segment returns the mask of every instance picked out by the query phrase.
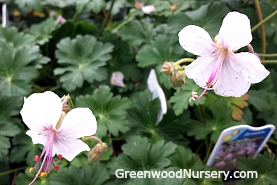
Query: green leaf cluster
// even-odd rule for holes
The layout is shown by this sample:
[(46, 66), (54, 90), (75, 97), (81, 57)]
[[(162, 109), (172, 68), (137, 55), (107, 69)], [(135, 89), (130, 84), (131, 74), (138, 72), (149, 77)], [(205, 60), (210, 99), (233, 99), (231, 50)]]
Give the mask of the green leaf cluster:
[(115, 96), (110, 92), (110, 88), (106, 86), (101, 86), (100, 88), (95, 90), (92, 95), (79, 96), (76, 101), (77, 105), (81, 107), (87, 107), (91, 109), (96, 117), (98, 122), (97, 136), (101, 137), (105, 136), (109, 133), (115, 136), (118, 136), (120, 132), (125, 133), (129, 128), (128, 121), (126, 120), (127, 110), (130, 106), (130, 101), (126, 98), (122, 98), (119, 96)]
[(122, 146), (123, 153), (116, 158), (114, 158), (112, 163), (110, 163), (109, 167), (111, 170), (111, 172), (115, 172), (117, 169), (132, 170), (161, 170), (170, 165), (170, 160), (167, 158), (175, 151), (176, 145), (172, 143), (167, 143), (163, 140), (160, 140), (153, 144), (151, 141), (144, 137), (134, 136), (126, 139), (127, 143)]
[(54, 75), (61, 75), (60, 80), (64, 88), (68, 91), (72, 91), (83, 86), (84, 81), (91, 83), (95, 81), (104, 81), (107, 77), (107, 70), (102, 66), (105, 66), (107, 61), (111, 59), (110, 51), (112, 53), (113, 46), (108, 43), (103, 44), (102, 42), (98, 42), (95, 37), (87, 35), (83, 36), (78, 36), (74, 39), (66, 38), (60, 41), (57, 46), (58, 50), (56, 51), (56, 55), (58, 59), (58, 63), (62, 66), (54, 70)]
[(275, 184), (277, 183), (276, 172), (276, 166), (277, 164), (275, 155), (270, 157), (265, 155), (258, 155), (255, 159), (248, 157), (250, 158), (244, 158), (239, 160), (238, 162), (238, 166), (239, 170), (246, 171), (256, 171), (258, 176), (254, 178), (249, 178), (243, 179), (238, 182), (238, 185), (250, 184), (257, 185), (268, 185)]

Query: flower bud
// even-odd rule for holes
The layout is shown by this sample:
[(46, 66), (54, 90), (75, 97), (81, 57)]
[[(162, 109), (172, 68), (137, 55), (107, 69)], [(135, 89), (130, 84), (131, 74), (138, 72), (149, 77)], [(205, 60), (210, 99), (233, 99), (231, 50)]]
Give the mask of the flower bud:
[(185, 73), (184, 69), (180, 69), (182, 70), (174, 70), (170, 77), (170, 81), (171, 83), (174, 87), (178, 87), (182, 86), (185, 82), (186, 73)]
[(98, 161), (101, 157), (103, 152), (107, 150), (107, 144), (105, 143), (99, 143), (95, 145), (90, 151), (88, 156), (88, 160), (94, 162)]
[(166, 75), (170, 75), (172, 72), (174, 68), (174, 63), (172, 62), (164, 62), (164, 63), (161, 68), (161, 72), (165, 73)]
[(170, 8), (170, 10), (175, 11), (177, 8), (177, 6), (175, 5), (171, 5)]

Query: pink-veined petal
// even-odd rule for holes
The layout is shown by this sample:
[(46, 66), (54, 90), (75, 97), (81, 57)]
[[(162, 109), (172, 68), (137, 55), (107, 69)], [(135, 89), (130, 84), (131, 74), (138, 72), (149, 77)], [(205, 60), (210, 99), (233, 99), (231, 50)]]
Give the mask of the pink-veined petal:
[(239, 72), (239, 71), (242, 72), (245, 77), (246, 81), (250, 82), (251, 83), (258, 83), (265, 79), (269, 74), (270, 73), (261, 63), (259, 58), (255, 55), (251, 53), (245, 52), (241, 52), (243, 53), (234, 54), (230, 54), (229, 56), (231, 64), (234, 69)]
[(46, 141), (47, 141), (47, 137), (46, 136), (42, 134), (38, 134), (36, 131), (32, 130), (29, 130), (25, 133), (31, 137), (33, 144), (41, 144), (45, 145)]
[(217, 82), (214, 84), (213, 89), (214, 87), (214, 92), (219, 95), (229, 97), (229, 96), (236, 97), (240, 97), (245, 94), (248, 90), (250, 86), (250, 82), (248, 82), (244, 75), (241, 71), (238, 71), (235, 69), (233, 67), (230, 63), (229, 58), (227, 57), (224, 62), (221, 69)]
[(57, 132), (58, 132), (59, 136), (66, 140), (71, 139), (69, 140), (80, 138), (80, 137), (94, 135), (96, 132), (97, 128), (97, 124), (95, 116), (93, 114), (90, 109), (86, 108), (75, 108), (68, 112), (63, 121), (62, 122), (61, 126)]
[(229, 12), (223, 20), (223, 22), (218, 34), (215, 39), (218, 42), (224, 47), (228, 48), (230, 50), (236, 50), (241, 48), (245, 46), (251, 42), (252, 38), (251, 30), (250, 21), (246, 15), (236, 12)]
[(187, 66), (186, 65), (185, 70), (187, 77), (194, 80), (196, 84), (203, 88), (205, 88), (207, 82), (211, 74), (214, 69), (218, 55), (214, 55), (216, 54), (208, 56), (203, 56), (198, 58), (193, 62)]
[(90, 150), (89, 146), (82, 141), (78, 139), (72, 140), (64, 140), (58, 139), (54, 144), (53, 148), (56, 154), (61, 154), (66, 160), (71, 161), (81, 152), (84, 151), (88, 151)]
[(31, 95), (27, 98), (24, 100), (24, 104), (23, 107), (20, 112), (23, 120), (26, 125), (27, 125), (29, 129), (36, 131), (38, 133), (45, 129), (46, 128), (52, 128), (55, 126), (59, 119), (61, 115), (62, 109), (62, 104), (60, 99), (59, 96), (52, 92), (48, 91), (47, 92), (41, 93), (36, 93)]
[(194, 54), (195, 55), (199, 55), (201, 56), (213, 53), (215, 49), (214, 44), (209, 34), (202, 28), (198, 26), (192, 25), (190, 25), (185, 27), (179, 32), (178, 37), (179, 35), (179, 42), (182, 47), (187, 51)]

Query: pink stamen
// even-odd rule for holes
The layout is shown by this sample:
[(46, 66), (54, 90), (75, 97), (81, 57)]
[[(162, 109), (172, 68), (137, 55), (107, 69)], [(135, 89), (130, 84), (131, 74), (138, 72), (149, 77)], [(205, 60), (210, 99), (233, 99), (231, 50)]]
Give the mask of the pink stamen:
[(225, 58), (228, 52), (228, 49), (222, 48), (220, 52), (217, 60), (216, 63), (215, 67), (212, 72), (206, 84), (205, 88), (200, 95), (201, 96), (197, 96), (197, 93), (195, 92), (192, 93), (192, 98), (191, 96), (190, 101), (193, 100), (199, 100), (206, 92), (208, 90), (213, 87), (216, 82), (217, 81), (220, 74), (221, 69)]
[(209, 78), (206, 86), (211, 89), (217, 80), (221, 70), (222, 66), (223, 63), (228, 51), (227, 49), (223, 49), (223, 51), (221, 51), (218, 58), (216, 62), (216, 65)]
[(247, 47), (249, 52), (253, 54), (259, 58), (260, 59), (259, 55), (256, 53), (255, 52), (251, 44), (248, 44)]
[(249, 52), (253, 54), (255, 53), (253, 48), (251, 44), (248, 44), (247, 47)]
[(59, 167), (55, 167), (53, 163), (53, 145), (55, 138), (55, 134), (56, 136), (55, 130), (50, 129), (46, 131), (45, 130), (45, 134), (48, 134), (48, 139), (40, 156), (39, 158), (36, 154), (35, 159), (36, 163), (34, 167), (31, 169), (35, 169), (38, 165), (42, 158), (43, 156), (43, 160), (39, 169), (35, 177), (31, 183), (28, 185), (32, 185), (34, 183), (38, 176), (39, 176), (43, 173), (44, 177), (45, 176), (50, 172), (52, 166), (54, 166), (54, 169), (59, 169)]

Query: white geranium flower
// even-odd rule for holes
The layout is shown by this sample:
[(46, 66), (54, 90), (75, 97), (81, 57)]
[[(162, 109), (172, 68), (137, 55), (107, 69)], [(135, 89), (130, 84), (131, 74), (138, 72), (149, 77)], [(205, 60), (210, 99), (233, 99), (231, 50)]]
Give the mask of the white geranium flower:
[(155, 12), (156, 9), (154, 5), (149, 5), (145, 6), (142, 6), (141, 8), (142, 12), (146, 14), (151, 14), (149, 13)]
[(239, 97), (245, 94), (250, 87), (251, 83), (259, 83), (269, 75), (269, 71), (265, 69), (256, 55), (248, 52), (235, 53), (233, 52), (247, 45), (251, 42), (252, 38), (250, 25), (250, 21), (246, 15), (236, 12), (229, 12), (224, 19), (218, 34), (213, 41), (207, 32), (200, 27), (192, 25), (184, 27), (179, 33), (179, 43), (186, 51), (201, 56), (189, 65), (185, 67), (187, 77), (194, 80), (196, 84), (204, 88), (205, 88), (202, 94), (198, 97), (196, 93), (192, 93), (192, 100), (197, 100), (209, 89), (213, 88), (216, 94), (223, 96), (228, 96)]
[(69, 162), (81, 152), (90, 150), (89, 146), (79, 139), (78, 138), (85, 136), (90, 136), (96, 133), (97, 127), (96, 118), (88, 108), (77, 108), (73, 109), (66, 114), (62, 110), (63, 104), (60, 98), (55, 93), (47, 91), (49, 92), (37, 93), (31, 95), (25, 99), (23, 107), (20, 113), (24, 122), (30, 130), (25, 133), (30, 136), (34, 144), (43, 144), (44, 148), (40, 156), (35, 156), (36, 165), (32, 168), (30, 168), (30, 172), (39, 165), (40, 161), (42, 161), (39, 169), (34, 180), (29, 184), (33, 184), (37, 177), (40, 176), (45, 177), (50, 171), (53, 165), (55, 170), (58, 170), (59, 166), (54, 166), (54, 162), (53, 157), (57, 154), (58, 158), (65, 157)]

